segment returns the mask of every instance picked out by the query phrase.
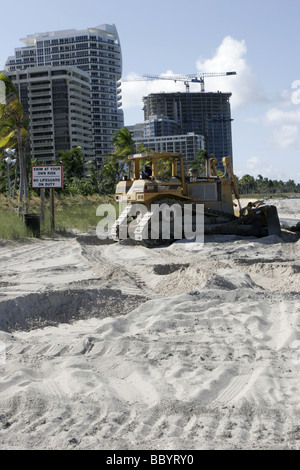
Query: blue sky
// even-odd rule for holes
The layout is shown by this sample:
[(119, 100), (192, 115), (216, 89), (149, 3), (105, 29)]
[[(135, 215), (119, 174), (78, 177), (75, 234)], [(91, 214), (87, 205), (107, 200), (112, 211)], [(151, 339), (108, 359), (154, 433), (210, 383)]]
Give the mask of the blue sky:
[[(19, 39), (33, 33), (71, 28), (82, 29), (106, 23), (116, 24), (121, 41), (123, 60), (123, 79), (145, 74), (189, 74), (197, 72), (213, 73), (231, 71), (237, 71), (236, 77), (207, 78), (205, 82), (206, 91), (231, 91), (234, 172), (239, 176), (249, 173), (256, 177), (259, 173), (268, 178), (300, 181), (300, 79), (299, 60), (300, 0), (184, 0), (84, 0), (59, 0), (46, 1), (28, 0), (17, 4), (15, 8), (8, 2), (1, 6), (0, 69), (4, 66), (6, 58), (14, 53), (14, 48), (22, 45)], [(185, 90), (183, 84), (160, 80), (151, 82), (123, 82), (123, 107), (126, 125), (143, 122), (142, 97), (151, 92)]]

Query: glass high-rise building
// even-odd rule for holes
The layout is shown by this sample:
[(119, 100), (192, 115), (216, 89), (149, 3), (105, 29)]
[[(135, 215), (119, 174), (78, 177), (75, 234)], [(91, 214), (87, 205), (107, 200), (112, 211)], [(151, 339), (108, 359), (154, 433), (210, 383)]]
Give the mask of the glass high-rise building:
[(120, 42), (116, 26), (106, 24), (84, 30), (74, 29), (32, 34), (21, 40), (26, 46), (16, 48), (14, 56), (8, 57), (5, 66), (5, 70), (12, 77), (14, 72), (26, 71), (32, 67), (43, 67), (47, 66), (54, 67), (77, 67), (89, 75), (92, 128), (94, 152), (94, 156), (100, 160), (113, 150), (112, 139), (114, 131), (124, 126), (124, 119), (121, 107), (121, 89), (122, 59)]
[(230, 101), (231, 93), (211, 92), (204, 92), (192, 93), (154, 93), (143, 98), (144, 106), (144, 119), (146, 123), (154, 115), (164, 116), (173, 122), (177, 124), (177, 135), (192, 133), (199, 135), (204, 136), (205, 144), (205, 148), (209, 155), (213, 154), (221, 164), (222, 157), (228, 156), (232, 156), (232, 137), (231, 124), (232, 120), (231, 115)]

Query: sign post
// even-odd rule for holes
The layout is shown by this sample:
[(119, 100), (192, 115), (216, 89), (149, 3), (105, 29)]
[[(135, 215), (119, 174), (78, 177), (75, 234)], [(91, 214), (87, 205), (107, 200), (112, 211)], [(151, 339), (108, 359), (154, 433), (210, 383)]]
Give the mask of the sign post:
[(54, 192), (53, 188), (50, 188), (50, 221), (51, 231), (54, 231), (55, 229), (55, 205)]
[(41, 221), (43, 225), (45, 221), (45, 189), (43, 188), (40, 189), (41, 208)]
[[(63, 165), (40, 165), (38, 166), (32, 166), (32, 189), (41, 189), (41, 202), (43, 206), (43, 199), (42, 195), (45, 189), (50, 189), (50, 210), (51, 230), (53, 231), (55, 228), (55, 209), (54, 190), (58, 188), (63, 188)], [(43, 207), (42, 209), (43, 214)]]

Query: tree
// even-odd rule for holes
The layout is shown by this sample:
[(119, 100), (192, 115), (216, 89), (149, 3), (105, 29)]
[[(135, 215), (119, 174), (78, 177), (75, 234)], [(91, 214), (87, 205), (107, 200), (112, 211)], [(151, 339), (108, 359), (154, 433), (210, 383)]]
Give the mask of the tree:
[(20, 179), (18, 213), (22, 214), (23, 194), (25, 198), (25, 211), (28, 212), (28, 184), (26, 168), (26, 159), (25, 154), (26, 144), (28, 137), (28, 118), (24, 116), (23, 107), (18, 97), (16, 89), (10, 79), (1, 73), (0, 78), (1, 83), (5, 85), (5, 102), (0, 103), (0, 148), (11, 147), (17, 147), (19, 160)]
[(198, 170), (198, 171), (200, 175), (205, 174), (206, 170), (206, 162), (208, 158), (208, 153), (206, 150), (200, 149), (197, 153), (192, 163), (192, 168)]
[(256, 179), (256, 184), (258, 192), (260, 193), (264, 192), (265, 186), (265, 182), (263, 176), (259, 174)]
[(0, 159), (0, 191), (1, 193), (5, 193), (7, 190), (7, 179), (8, 181), (7, 174), (7, 164), (6, 164), (4, 159)]
[(99, 172), (99, 192), (103, 194), (110, 194), (114, 192), (116, 183), (117, 183), (118, 179), (117, 180), (118, 170), (115, 164), (110, 157), (107, 157), (104, 162)]
[(246, 194), (250, 193), (248, 192), (253, 192), (253, 191), (255, 187), (255, 181), (254, 177), (248, 174), (246, 174), (239, 180), (239, 184), (244, 186)]
[(286, 181), (285, 188), (286, 186), (286, 191), (289, 192), (294, 192), (296, 187), (296, 185), (294, 181), (294, 180), (289, 179), (287, 183)]
[[(124, 173), (129, 173), (129, 167), (128, 156), (134, 154), (135, 148), (135, 142), (132, 138), (130, 131), (125, 127), (115, 131), (112, 141), (114, 146), (114, 152), (107, 156), (99, 172), (99, 189), (101, 193), (108, 194), (114, 192), (115, 186)], [(144, 152), (148, 150), (141, 144), (137, 150), (139, 152)]]
[(82, 152), (81, 147), (77, 147), (67, 151), (59, 151), (57, 154), (57, 160), (56, 160), (58, 164), (62, 164), (64, 169), (64, 180), (69, 181), (73, 178), (80, 179), (84, 178), (84, 156)]
[(124, 127), (119, 130), (116, 130), (113, 136), (112, 141), (112, 142), (114, 146), (114, 150), (113, 155), (119, 158), (123, 158), (127, 159), (129, 155), (134, 153), (135, 145), (135, 143), (129, 130), (125, 127)]
[[(134, 153), (135, 149), (135, 143), (129, 130), (125, 127), (115, 131), (112, 140), (114, 146), (114, 150), (113, 154), (109, 157), (111, 160), (111, 164), (114, 165), (116, 172), (116, 180), (119, 180), (124, 172), (128, 164), (128, 157)], [(109, 166), (110, 170), (109, 169), (110, 173), (113, 167)]]

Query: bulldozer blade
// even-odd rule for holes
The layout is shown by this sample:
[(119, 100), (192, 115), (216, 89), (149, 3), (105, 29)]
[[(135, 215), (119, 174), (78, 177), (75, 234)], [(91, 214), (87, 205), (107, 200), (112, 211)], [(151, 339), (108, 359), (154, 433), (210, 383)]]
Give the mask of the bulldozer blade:
[(281, 228), (279, 219), (277, 209), (275, 206), (271, 205), (272, 206), (266, 206), (266, 223), (268, 231), (268, 235), (280, 235), (281, 231)]
[(250, 224), (240, 224), (236, 222), (231, 223), (223, 224), (205, 225), (204, 232), (206, 234), (215, 234), (230, 235), (245, 236), (249, 236), (260, 237), (268, 235), (266, 228), (262, 226)]

